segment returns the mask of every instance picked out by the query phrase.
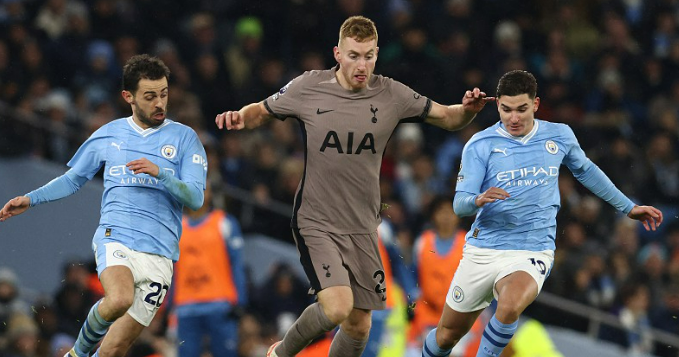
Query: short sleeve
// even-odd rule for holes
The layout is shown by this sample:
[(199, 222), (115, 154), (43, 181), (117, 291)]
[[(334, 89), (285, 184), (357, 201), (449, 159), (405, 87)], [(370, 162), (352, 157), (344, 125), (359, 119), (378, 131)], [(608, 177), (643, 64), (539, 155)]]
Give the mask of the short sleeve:
[(302, 101), (301, 93), (301, 89), (303, 85), (303, 75), (295, 78), (288, 83), (278, 91), (264, 100), (264, 104), (269, 113), (280, 120), (284, 120), (288, 117), (299, 117), (299, 114), (298, 110)]
[(394, 101), (398, 109), (399, 120), (407, 119), (408, 122), (422, 122), (428, 115), (431, 108), (431, 100), (428, 98), (421, 95), (409, 87), (395, 80), (392, 80), (391, 90)]
[(75, 154), (67, 164), (68, 166), (72, 168), (72, 172), (81, 177), (85, 177), (89, 180), (91, 180), (105, 162), (106, 147), (104, 145), (106, 142), (105, 138), (100, 135), (96, 132), (85, 141), (79, 148)]
[(486, 158), (489, 156), (483, 154), (483, 144), (476, 140), (471, 140), (464, 146), (460, 168), (457, 178), (456, 191), (462, 191), (474, 194), (480, 194), (486, 171)]
[(564, 136), (564, 141), (568, 149), (563, 162), (567, 166), (571, 172), (578, 172), (587, 169), (592, 162), (587, 158), (585, 153), (582, 149), (574, 133), (570, 127), (566, 125), (563, 125), (562, 135)]
[(190, 134), (187, 139), (187, 146), (185, 150), (182, 150), (184, 154), (181, 160), (181, 170), (179, 178), (186, 183), (195, 183), (205, 191), (206, 186), (207, 170), (208, 169), (205, 149), (200, 142), (196, 133), (192, 129)]

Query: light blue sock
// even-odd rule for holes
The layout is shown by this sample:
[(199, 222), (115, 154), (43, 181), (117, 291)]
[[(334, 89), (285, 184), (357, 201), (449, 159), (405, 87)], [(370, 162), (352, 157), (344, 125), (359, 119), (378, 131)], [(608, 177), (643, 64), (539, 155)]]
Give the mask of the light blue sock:
[(494, 314), (483, 333), (483, 335), (476, 357), (498, 357), (509, 342), (518, 328), (518, 320), (511, 324), (502, 324)]
[(422, 357), (443, 357), (447, 356), (451, 353), (452, 349), (445, 350), (440, 348), (436, 341), (436, 328), (431, 330), (424, 341), (422, 353)]
[(74, 346), (74, 349), (77, 355), (81, 357), (85, 356), (89, 356), (90, 353), (103, 338), (108, 330), (108, 329), (113, 322), (106, 321), (99, 313), (98, 308), (101, 301), (100, 299), (91, 309), (80, 331)]

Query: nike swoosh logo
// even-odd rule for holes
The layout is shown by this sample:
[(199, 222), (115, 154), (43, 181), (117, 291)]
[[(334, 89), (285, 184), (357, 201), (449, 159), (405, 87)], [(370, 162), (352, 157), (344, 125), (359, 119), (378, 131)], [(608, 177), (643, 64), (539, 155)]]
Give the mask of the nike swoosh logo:
[(317, 112), (318, 115), (334, 111), (335, 110), (322, 110), (319, 108), (318, 107)]

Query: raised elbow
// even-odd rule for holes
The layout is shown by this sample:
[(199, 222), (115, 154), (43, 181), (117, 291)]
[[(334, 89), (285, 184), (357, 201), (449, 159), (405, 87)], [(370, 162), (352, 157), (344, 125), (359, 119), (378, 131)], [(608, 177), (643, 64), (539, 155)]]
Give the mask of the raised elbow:
[(195, 198), (187, 202), (187, 206), (194, 211), (199, 209), (203, 206), (204, 202), (204, 195), (201, 193)]

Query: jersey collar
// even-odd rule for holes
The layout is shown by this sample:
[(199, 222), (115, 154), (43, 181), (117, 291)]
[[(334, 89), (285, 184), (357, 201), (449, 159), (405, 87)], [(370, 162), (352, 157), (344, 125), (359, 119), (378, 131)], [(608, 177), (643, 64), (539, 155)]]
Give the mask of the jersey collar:
[(132, 127), (131, 128), (142, 136), (145, 137), (159, 131), (162, 128), (170, 124), (172, 122), (166, 118), (164, 122), (159, 126), (155, 127), (151, 127), (146, 129), (141, 128), (136, 122), (135, 123), (132, 116), (131, 116), (127, 118), (127, 120), (128, 124)]
[(495, 131), (500, 135), (520, 142), (525, 145), (529, 140), (533, 138), (537, 132), (539, 128), (539, 121), (534, 119), (534, 124), (532, 130), (527, 134), (523, 136), (514, 136), (505, 130), (501, 121)]

